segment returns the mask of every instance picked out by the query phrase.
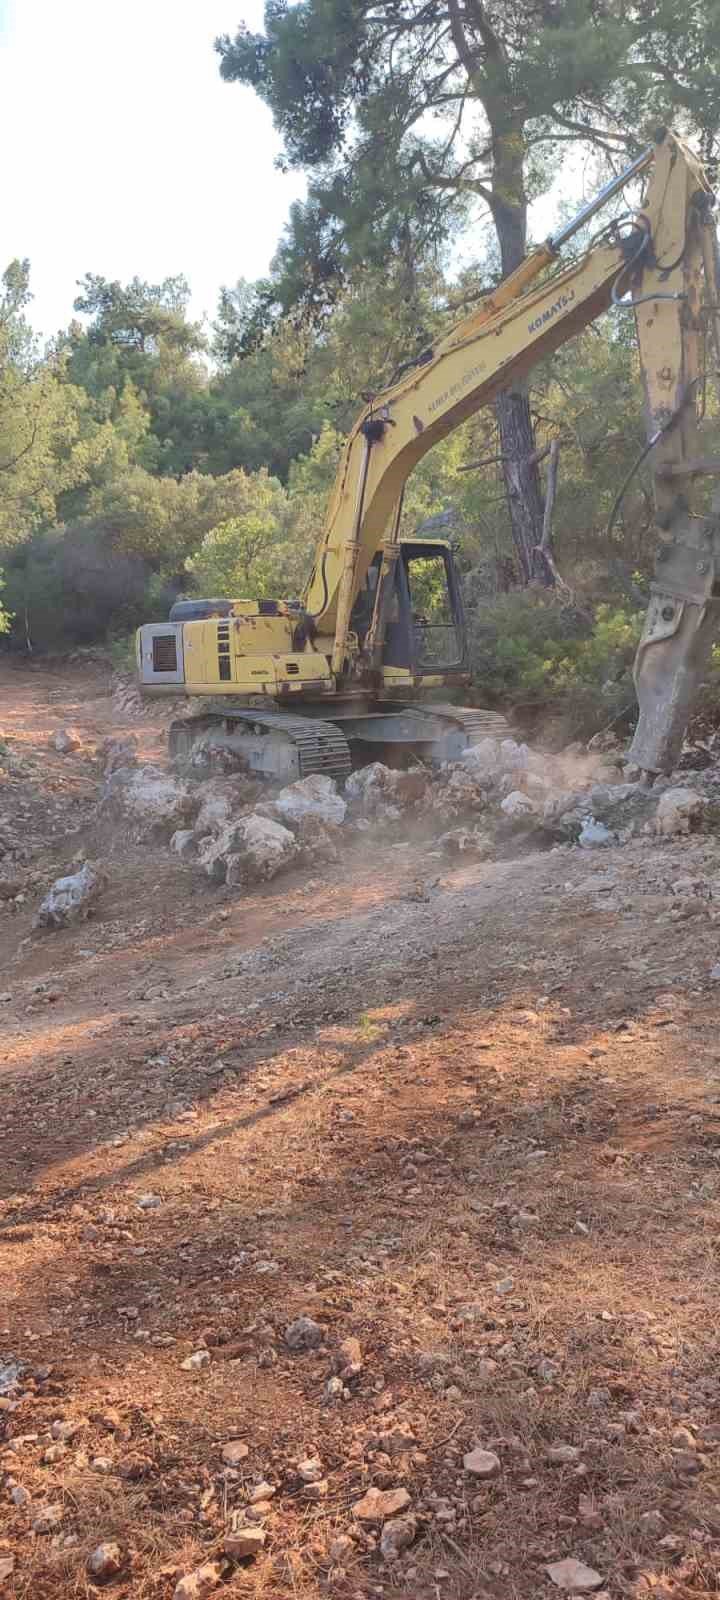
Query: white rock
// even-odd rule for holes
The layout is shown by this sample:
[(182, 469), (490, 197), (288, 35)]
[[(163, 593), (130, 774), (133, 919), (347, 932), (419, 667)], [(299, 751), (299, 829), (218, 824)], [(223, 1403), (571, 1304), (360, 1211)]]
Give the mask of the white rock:
[(54, 750), (62, 754), (66, 754), (78, 750), (81, 746), (82, 740), (77, 730), (71, 728), (59, 730), (52, 736), (51, 743)]
[(52, 1439), (67, 1442), (74, 1438), (76, 1434), (80, 1432), (85, 1425), (83, 1421), (73, 1421), (61, 1419), (57, 1419), (52, 1423), (51, 1430)]
[(323, 1468), (322, 1463), (319, 1457), (315, 1456), (316, 1457), (306, 1458), (298, 1463), (297, 1472), (303, 1483), (308, 1484), (321, 1480), (323, 1476)]
[(86, 862), (77, 872), (57, 879), (50, 888), (37, 913), (34, 925), (55, 928), (64, 927), (85, 919), (97, 900), (107, 881), (105, 873), (96, 865)]
[(270, 1500), (276, 1495), (276, 1488), (265, 1481), (263, 1481), (252, 1489), (249, 1496), (249, 1503), (252, 1505)]
[(616, 837), (603, 823), (590, 816), (584, 822), (578, 837), (578, 844), (584, 848), (605, 848), (616, 842)]
[(192, 807), (192, 795), (188, 783), (158, 768), (146, 767), (124, 767), (115, 771), (108, 780), (102, 802), (104, 807), (118, 812), (130, 822), (144, 827), (151, 831), (173, 831), (182, 824)]
[(93, 1550), (87, 1559), (87, 1570), (90, 1577), (96, 1582), (102, 1583), (119, 1574), (123, 1567), (125, 1558), (121, 1547), (116, 1541), (104, 1541)]
[(215, 1562), (208, 1562), (181, 1578), (175, 1588), (173, 1600), (205, 1600), (220, 1584), (222, 1577), (222, 1571), (220, 1565)]
[(67, 1447), (63, 1442), (59, 1441), (46, 1447), (41, 1458), (44, 1464), (55, 1464), (61, 1460), (67, 1453)]
[(345, 800), (338, 794), (335, 782), (331, 777), (321, 774), (313, 774), (286, 787), (275, 797), (274, 806), (289, 823), (298, 823), (303, 817), (312, 816), (327, 824), (338, 826), (344, 821), (347, 809)]
[(244, 1441), (233, 1439), (224, 1444), (222, 1450), (222, 1459), (225, 1464), (234, 1467), (238, 1466), (241, 1462), (247, 1458), (249, 1454), (249, 1447)]
[(410, 1495), (404, 1487), (386, 1490), (381, 1490), (373, 1486), (367, 1490), (363, 1498), (352, 1506), (353, 1514), (359, 1520), (374, 1523), (382, 1523), (404, 1512), (410, 1506)]
[(238, 1519), (234, 1519), (232, 1528), (225, 1534), (223, 1542), (223, 1549), (226, 1555), (235, 1560), (240, 1560), (255, 1556), (261, 1552), (265, 1545), (267, 1536), (263, 1528), (244, 1525)]
[(586, 1593), (600, 1588), (603, 1582), (601, 1575), (577, 1559), (571, 1557), (548, 1565), (545, 1569), (554, 1584), (562, 1589), (576, 1593)]
[(201, 1369), (210, 1363), (210, 1354), (208, 1350), (202, 1349), (191, 1354), (181, 1362), (181, 1369), (185, 1371), (192, 1371)]
[(530, 796), (519, 790), (512, 790), (501, 803), (501, 809), (505, 816), (513, 820), (528, 819), (539, 815), (537, 804)]
[(526, 744), (519, 744), (510, 738), (501, 741), (499, 752), (499, 765), (502, 772), (522, 774), (528, 770), (530, 763), (530, 750)]
[(372, 804), (384, 795), (392, 786), (392, 770), (378, 761), (351, 773), (345, 781), (345, 794), (353, 801), (362, 800), (364, 809), (372, 809)]
[(174, 832), (170, 840), (170, 850), (182, 858), (186, 858), (193, 853), (195, 842), (195, 836), (192, 829), (179, 829)]
[(494, 1452), (485, 1450), (481, 1448), (476, 1448), (464, 1456), (463, 1461), (464, 1470), (481, 1479), (488, 1479), (494, 1477), (500, 1472), (501, 1464), (499, 1458)]
[(215, 778), (209, 780), (195, 790), (195, 800), (200, 799), (200, 806), (195, 821), (193, 830), (195, 837), (199, 839), (210, 833), (219, 831), (238, 814), (242, 805), (242, 790), (234, 779)]
[(208, 837), (200, 843), (199, 859), (206, 872), (214, 881), (237, 885), (272, 879), (277, 873), (292, 863), (298, 852), (298, 846), (292, 833), (281, 824), (254, 813), (227, 825), (218, 835)]
[(501, 770), (500, 743), (492, 738), (484, 738), (477, 743), (468, 747), (461, 755), (459, 759), (462, 765), (474, 775), (481, 779), (490, 779)]
[(699, 817), (707, 802), (704, 797), (692, 790), (678, 787), (667, 790), (663, 793), (658, 804), (654, 825), (655, 833), (662, 836), (670, 836), (689, 833), (692, 825)]
[(417, 1525), (416, 1518), (412, 1515), (390, 1518), (383, 1526), (380, 1543), (380, 1550), (384, 1559), (388, 1561), (396, 1560), (402, 1553), (411, 1546), (417, 1534)]
[(310, 1483), (303, 1485), (300, 1492), (303, 1498), (312, 1502), (316, 1502), (327, 1497), (329, 1490), (329, 1480), (321, 1478)]

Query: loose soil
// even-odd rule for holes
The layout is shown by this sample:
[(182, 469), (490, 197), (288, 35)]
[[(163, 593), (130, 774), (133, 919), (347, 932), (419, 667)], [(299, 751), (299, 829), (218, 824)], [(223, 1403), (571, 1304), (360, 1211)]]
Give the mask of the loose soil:
[[(355, 1600), (528, 1600), (557, 1594), (545, 1568), (569, 1555), (587, 1564), (610, 1596), (696, 1597), (717, 1593), (720, 1562), (720, 1050), (716, 964), (720, 845), (711, 837), (591, 853), (566, 849), (497, 862), (450, 865), (431, 842), (365, 833), (336, 866), (292, 873), (253, 893), (217, 889), (166, 850), (99, 831), (97, 744), (132, 727), (146, 759), (162, 759), (162, 720), (116, 714), (105, 667), (83, 663), (57, 668), (2, 666), (2, 730), (11, 754), (0, 769), (0, 837), (22, 842), (20, 899), (1, 902), (0, 1362), (23, 1364), (18, 1386), (0, 1406), (0, 1592), (23, 1600), (96, 1594), (85, 1560), (100, 1541), (118, 1540), (124, 1563), (108, 1594), (169, 1600), (181, 1576), (217, 1559), (218, 1596)], [(41, 893), (82, 851), (103, 858), (110, 882), (91, 921), (62, 932), (32, 930)], [(418, 1535), (396, 1562), (381, 1557), (378, 1530), (351, 1509), (371, 1487), (408, 1490)], [(221, 1557), (227, 1520), (263, 1479), (273, 1487), (264, 1551), (244, 1564)], [(359, 1339), (363, 1365), (338, 1399), (326, 1392), (341, 1340)], [(284, 1331), (301, 1314), (322, 1326), (321, 1347), (294, 1353)], [(473, 1446), (496, 1452), (501, 1470), (485, 1482), (463, 1469)], [(309, 1499), (297, 1464), (318, 1455), (326, 1489)], [(81, 750), (62, 756), (49, 747), (53, 732), (71, 725), (82, 734)], [(53, 1422), (79, 1423), (64, 1452), (51, 1449)], [(236, 1468), (223, 1465), (222, 1446), (241, 1438), (249, 1453)], [(48, 1504), (60, 1507), (58, 1526), (37, 1534), (31, 1524)], [(683, 876), (700, 882), (672, 910), (671, 885)], [(563, 1465), (547, 1458), (558, 1443), (576, 1447)]]

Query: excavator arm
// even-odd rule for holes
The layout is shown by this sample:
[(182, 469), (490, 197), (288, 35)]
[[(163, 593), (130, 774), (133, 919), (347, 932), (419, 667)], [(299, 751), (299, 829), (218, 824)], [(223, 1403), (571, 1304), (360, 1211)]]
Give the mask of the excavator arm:
[[(409, 474), (430, 448), (588, 325), (615, 302), (635, 309), (648, 421), (648, 454), (653, 454), (660, 545), (657, 576), (635, 671), (641, 713), (631, 758), (654, 772), (671, 766), (679, 749), (690, 704), (714, 637), (720, 526), (716, 518), (692, 515), (689, 498), (694, 481), (720, 466), (698, 455), (697, 422), (707, 319), (719, 351), (717, 250), (711, 211), (713, 196), (701, 167), (679, 139), (660, 129), (655, 143), (554, 238), (528, 257), (472, 314), (460, 322), (392, 386), (373, 398), (348, 437), (333, 488), (324, 532), (303, 602), (316, 627), (315, 647), (329, 655), (336, 679), (351, 671), (348, 650), (351, 610), (378, 549), (383, 553), (374, 612), (357, 670), (371, 674), (378, 666), (397, 553), (403, 490)], [(614, 223), (577, 261), (548, 275), (560, 248), (606, 200), (647, 167), (651, 172), (642, 210), (624, 223)]]

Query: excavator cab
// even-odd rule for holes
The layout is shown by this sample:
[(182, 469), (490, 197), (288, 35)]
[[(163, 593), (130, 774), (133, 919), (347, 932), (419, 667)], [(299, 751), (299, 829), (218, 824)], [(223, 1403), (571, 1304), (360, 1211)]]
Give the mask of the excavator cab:
[[(413, 678), (465, 671), (467, 666), (467, 643), (459, 577), (451, 548), (446, 542), (402, 540), (395, 568), (394, 588), (386, 625), (382, 660), (383, 666), (409, 672)], [(351, 615), (351, 625), (362, 647), (373, 613), (381, 560), (379, 552), (371, 564)]]

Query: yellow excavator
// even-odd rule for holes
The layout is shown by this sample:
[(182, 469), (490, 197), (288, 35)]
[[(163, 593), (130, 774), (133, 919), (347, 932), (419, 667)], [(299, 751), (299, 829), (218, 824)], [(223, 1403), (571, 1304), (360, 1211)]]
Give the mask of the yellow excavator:
[[(671, 131), (658, 129), (654, 143), (573, 218), (366, 406), (345, 443), (312, 572), (301, 600), (179, 600), (166, 623), (145, 624), (137, 633), (137, 672), (143, 693), (198, 696), (205, 704), (171, 727), (171, 752), (187, 758), (198, 740), (231, 747), (256, 771), (284, 781), (318, 772), (342, 779), (357, 761), (414, 754), (430, 760), (451, 759), (488, 732), (504, 731), (498, 715), (441, 700), (470, 682), (459, 577), (448, 541), (400, 538), (403, 490), (411, 470), (431, 447), (614, 304), (634, 310), (646, 400), (647, 443), (642, 456), (652, 455), (658, 547), (656, 575), (634, 672), (640, 715), (629, 759), (650, 774), (672, 769), (680, 750), (689, 710), (716, 632), (720, 542), (720, 515), (696, 514), (690, 504), (698, 480), (720, 473), (720, 462), (700, 454), (698, 427), (705, 386), (708, 335), (720, 366), (720, 286), (712, 190), (696, 158)], [(610, 221), (577, 259), (558, 269), (558, 253), (607, 201), (647, 171), (649, 175), (641, 208)]]

